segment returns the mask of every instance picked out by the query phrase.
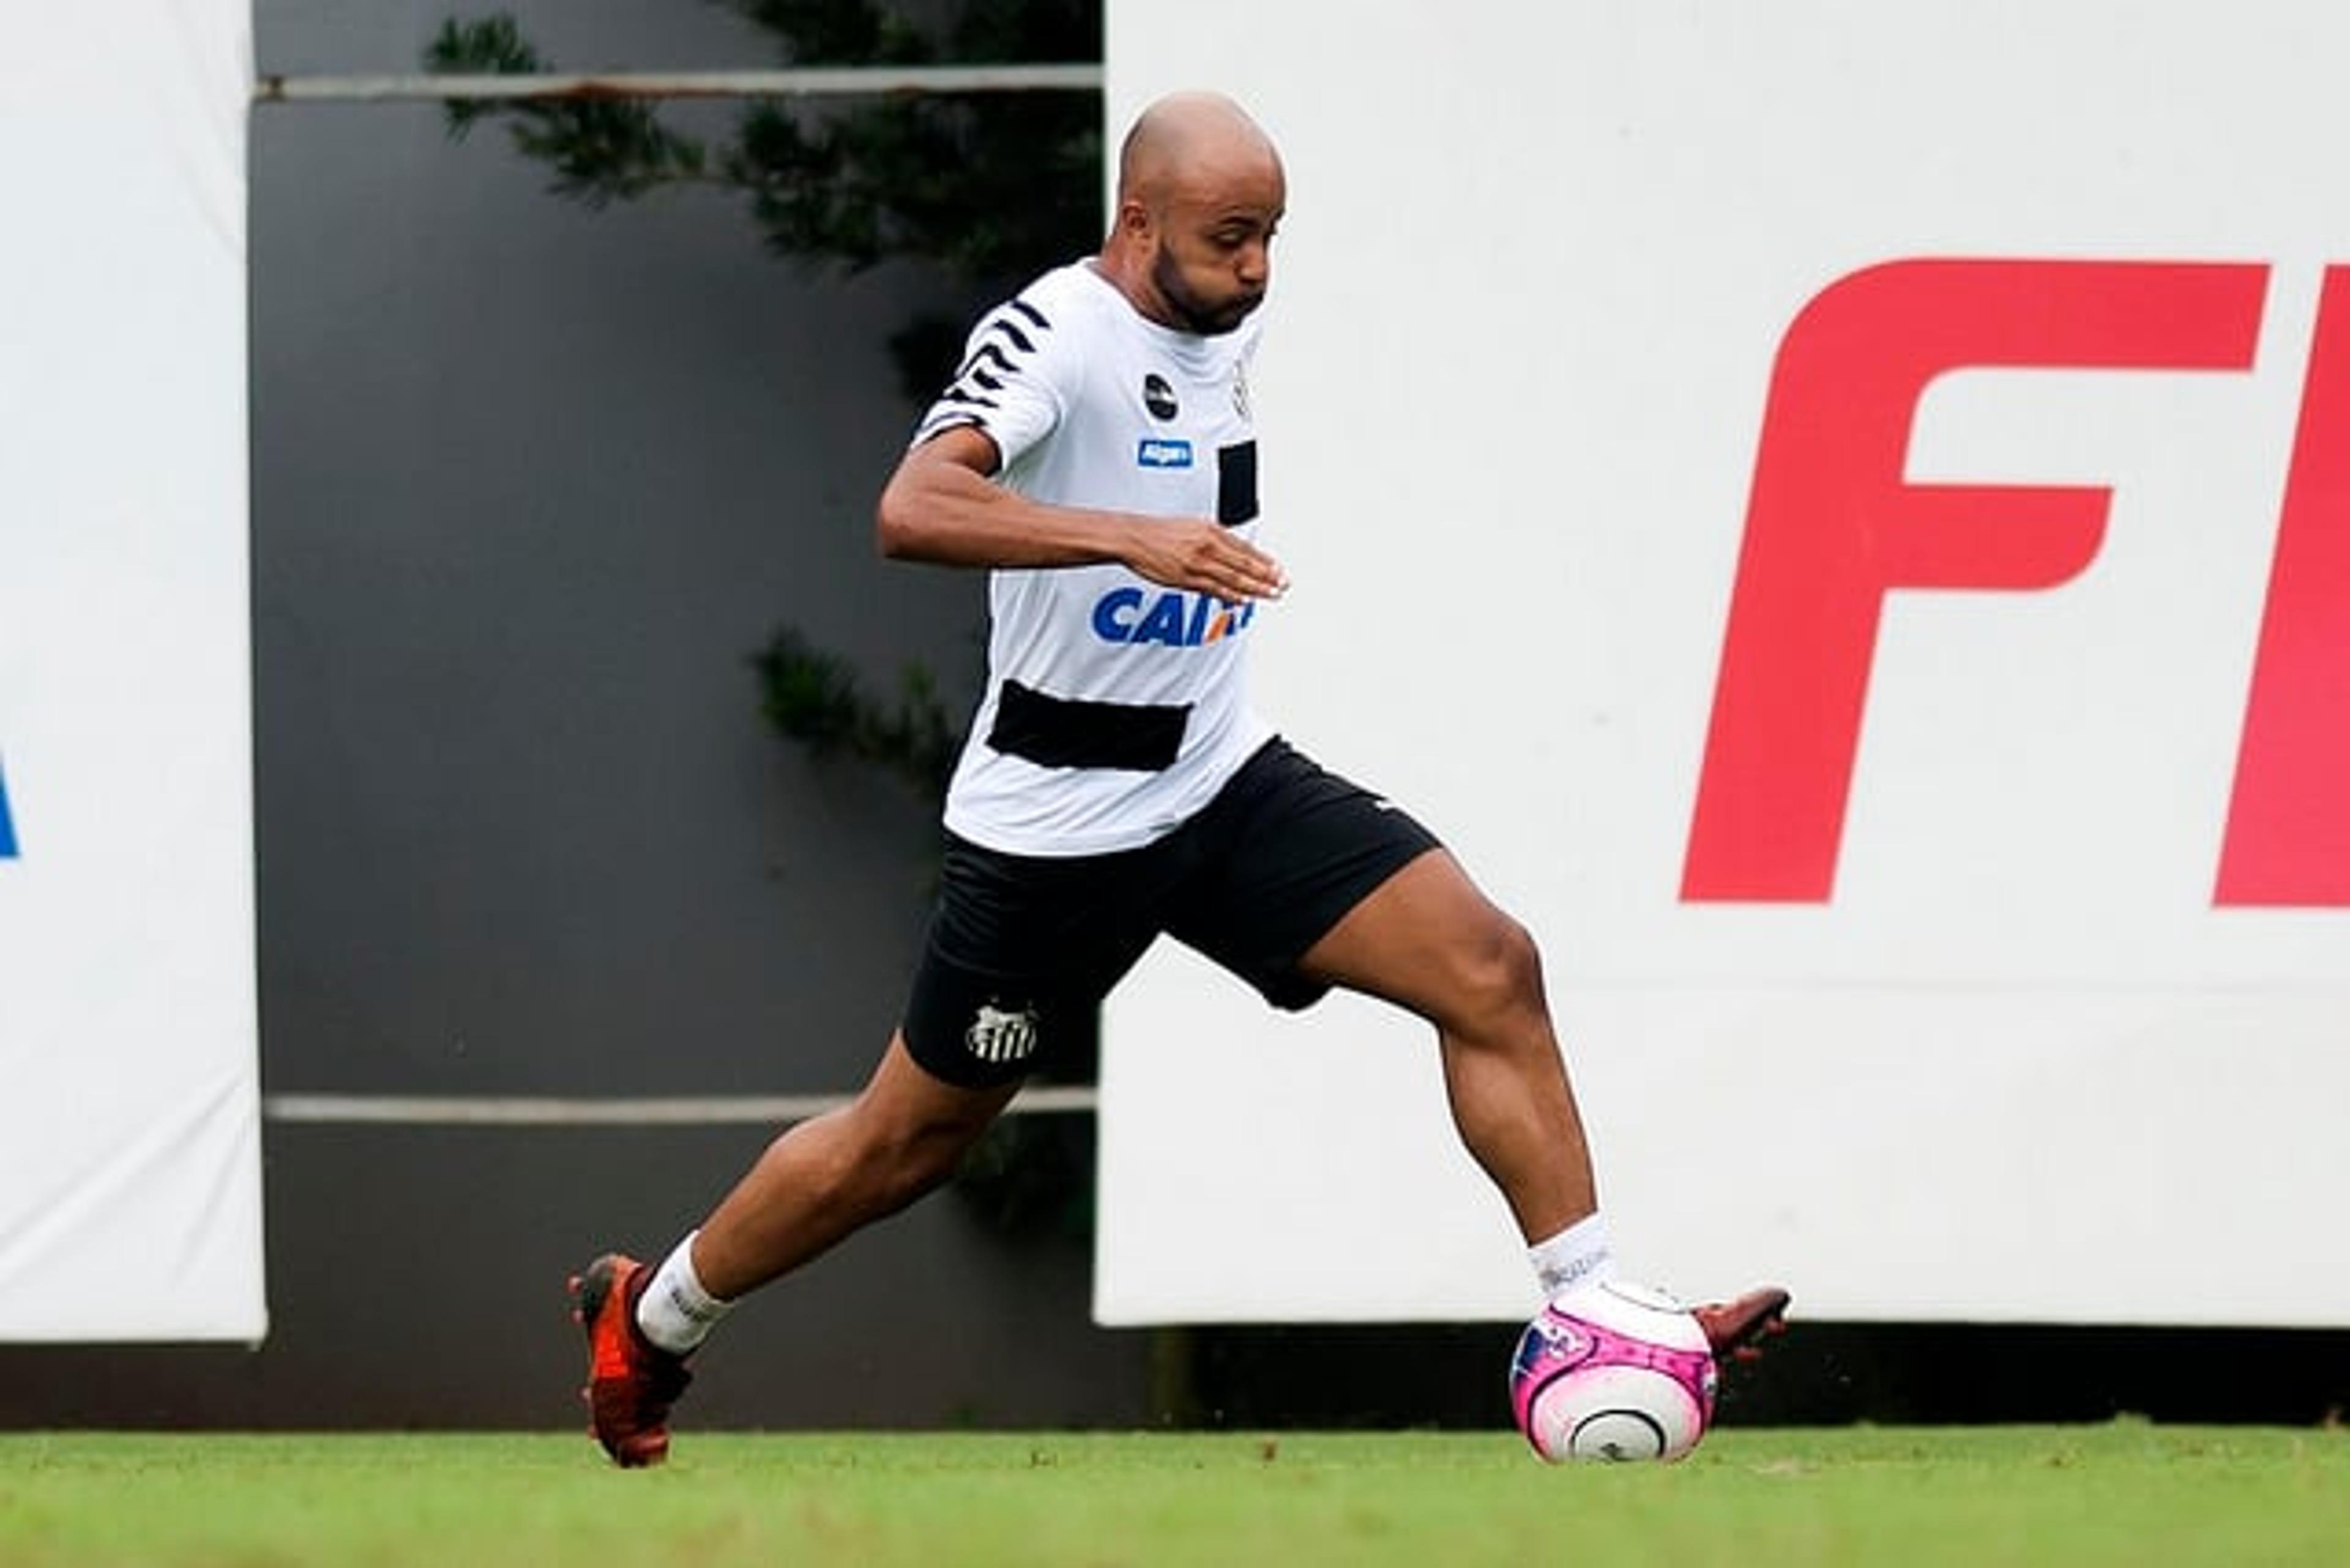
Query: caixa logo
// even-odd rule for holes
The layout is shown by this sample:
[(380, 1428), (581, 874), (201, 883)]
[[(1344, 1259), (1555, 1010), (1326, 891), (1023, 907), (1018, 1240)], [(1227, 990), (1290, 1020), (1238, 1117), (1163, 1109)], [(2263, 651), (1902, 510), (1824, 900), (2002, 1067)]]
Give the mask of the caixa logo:
[[(1831, 895), (1883, 602), (1889, 591), (2026, 591), (2057, 587), (2090, 567), (2103, 543), (2111, 490), (2102, 486), (1913, 483), (1904, 477), (1914, 411), (1929, 383), (1969, 368), (2085, 369), (2155, 372), (2247, 372), (2252, 365), (2271, 276), (2266, 264), (1922, 258), (1876, 265), (1834, 282), (1808, 302), (1786, 330), (1773, 369), (1683, 873), (1682, 898), (1691, 901), (1825, 902)], [(2324, 272), (2224, 826), (2218, 826), (2213, 901), (2220, 906), (2350, 907), (2350, 265)]]
[(1155, 644), (1181, 648), (1204, 646), (1238, 633), (1247, 628), (1256, 609), (1253, 602), (1232, 603), (1211, 595), (1195, 595), (1171, 589), (1152, 592), (1129, 585), (1110, 590), (1097, 601), (1090, 615), (1093, 630), (1102, 640), (1121, 644)]
[(0, 767), (0, 860), (17, 857), (17, 845), (8, 797), (5, 767)]

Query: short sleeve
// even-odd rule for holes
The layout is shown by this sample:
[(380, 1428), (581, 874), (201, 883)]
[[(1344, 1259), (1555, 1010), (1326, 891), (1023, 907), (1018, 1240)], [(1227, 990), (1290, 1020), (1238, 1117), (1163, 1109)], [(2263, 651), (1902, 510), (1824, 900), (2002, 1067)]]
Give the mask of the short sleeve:
[(915, 445), (955, 426), (977, 426), (992, 438), (1006, 468), (1051, 433), (1060, 421), (1065, 399), (1061, 382), (1071, 358), (1058, 347), (1055, 324), (1035, 304), (1017, 296), (983, 316), (966, 343), (964, 358), (947, 387), (924, 415), (911, 441)]

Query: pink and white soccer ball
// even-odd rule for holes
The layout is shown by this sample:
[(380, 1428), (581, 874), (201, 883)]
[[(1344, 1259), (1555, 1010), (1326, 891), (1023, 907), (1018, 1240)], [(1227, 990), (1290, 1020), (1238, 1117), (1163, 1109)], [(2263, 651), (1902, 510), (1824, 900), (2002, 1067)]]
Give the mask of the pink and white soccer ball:
[(1521, 1335), (1510, 1375), (1511, 1395), (1517, 1424), (1537, 1454), (1548, 1461), (1678, 1459), (1695, 1449), (1711, 1419), (1718, 1381), (1717, 1365), (1701, 1329), (1687, 1310), (1670, 1298), (1636, 1285), (1610, 1282), (1578, 1289), (1544, 1308)]

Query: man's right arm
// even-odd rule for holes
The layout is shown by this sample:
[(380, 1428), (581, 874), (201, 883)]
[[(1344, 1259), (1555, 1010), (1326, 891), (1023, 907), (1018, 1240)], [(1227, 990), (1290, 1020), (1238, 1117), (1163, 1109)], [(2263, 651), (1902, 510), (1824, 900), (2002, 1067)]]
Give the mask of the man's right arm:
[(1274, 559), (1212, 520), (1154, 517), (1044, 504), (1021, 495), (993, 480), (1000, 458), (993, 439), (973, 425), (950, 428), (909, 450), (881, 493), (876, 515), (878, 543), (885, 557), (973, 567), (1045, 568), (1116, 562), (1152, 581), (1238, 602), (1280, 597), (1288, 578)]

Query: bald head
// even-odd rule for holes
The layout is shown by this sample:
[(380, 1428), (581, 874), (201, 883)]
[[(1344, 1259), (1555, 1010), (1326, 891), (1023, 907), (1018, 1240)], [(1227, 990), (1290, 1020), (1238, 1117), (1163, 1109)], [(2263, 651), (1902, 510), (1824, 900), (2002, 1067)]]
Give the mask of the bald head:
[(1121, 144), (1116, 217), (1100, 258), (1100, 269), (1149, 319), (1203, 336), (1230, 331), (1260, 305), (1269, 280), (1271, 240), (1285, 208), (1285, 176), (1271, 138), (1235, 102), (1220, 95), (1192, 92), (1160, 98), (1140, 114)]
[(1281, 178), (1281, 162), (1270, 139), (1236, 102), (1219, 94), (1189, 91), (1167, 96), (1149, 105), (1132, 125), (1120, 148), (1118, 199), (1161, 204), (1180, 185)]

